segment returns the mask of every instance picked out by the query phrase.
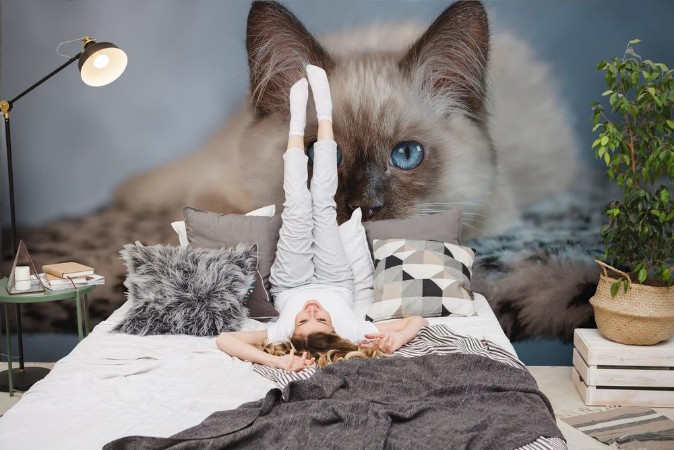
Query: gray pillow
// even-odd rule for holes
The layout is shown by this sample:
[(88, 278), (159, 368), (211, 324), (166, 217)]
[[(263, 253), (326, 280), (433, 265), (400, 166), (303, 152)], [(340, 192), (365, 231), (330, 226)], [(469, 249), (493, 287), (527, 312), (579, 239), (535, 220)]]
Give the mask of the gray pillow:
[(214, 336), (224, 331), (235, 331), (240, 329), (248, 313), (243, 303), (244, 297), (254, 280), (257, 250), (255, 244), (241, 244), (232, 248), (218, 249), (186, 248), (158, 245), (147, 247), (136, 241), (136, 244), (126, 244), (120, 253), (126, 265), (128, 274), (124, 284), (128, 288), (127, 297), (133, 303), (122, 322), (114, 330), (137, 335), (166, 334), (184, 334), (198, 336)]
[(461, 220), (462, 214), (462, 209), (450, 209), (442, 213), (423, 216), (419, 216), (403, 219), (392, 219), (363, 222), (371, 252), (373, 249), (373, 240), (378, 239), (401, 239), (432, 240), (459, 245), (462, 226)]
[(282, 224), (281, 215), (271, 217), (224, 214), (199, 210), (187, 206), (183, 211), (185, 219), (187, 235), (190, 246), (206, 248), (215, 248), (230, 247), (242, 242), (255, 242), (258, 247), (258, 260), (257, 273), (253, 289), (247, 303), (252, 318), (267, 318), (279, 316), (277, 312), (271, 303), (269, 276), (271, 267), (275, 258), (277, 242), (279, 238), (279, 230)]

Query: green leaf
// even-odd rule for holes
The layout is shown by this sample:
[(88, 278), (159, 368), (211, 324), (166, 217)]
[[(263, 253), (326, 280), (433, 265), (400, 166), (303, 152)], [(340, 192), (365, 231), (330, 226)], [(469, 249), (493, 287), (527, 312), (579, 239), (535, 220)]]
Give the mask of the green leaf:
[(613, 296), (614, 298), (617, 294), (620, 287), (621, 282), (619, 281), (612, 283), (610, 290), (612, 298)]
[(654, 96), (656, 95), (656, 91), (655, 90), (653, 87), (648, 87), (647, 90), (650, 94)]
[(637, 38), (631, 40), (627, 43), (631, 45), (632, 44), (636, 44), (641, 42), (641, 40)]
[(597, 139), (593, 142), (592, 147), (593, 148), (600, 144), (601, 140), (599, 137), (598, 139)]
[(670, 279), (672, 274), (670, 270), (666, 267), (665, 266), (662, 270), (662, 279), (666, 281)]
[(606, 136), (602, 136), (604, 137), (601, 137), (600, 142), (602, 146), (606, 146), (609, 140), (610, 139)]
[(604, 91), (601, 95), (604, 96), (612, 94), (614, 91), (609, 89), (609, 90)]
[(674, 130), (674, 121), (670, 119), (667, 119), (666, 122), (669, 127), (673, 130)]
[(610, 157), (608, 153), (606, 151), (603, 156), (605, 163), (608, 166), (610, 163)]
[(646, 279), (648, 274), (646, 269), (644, 268), (643, 268), (639, 270), (638, 275), (638, 279), (640, 283), (643, 283)]

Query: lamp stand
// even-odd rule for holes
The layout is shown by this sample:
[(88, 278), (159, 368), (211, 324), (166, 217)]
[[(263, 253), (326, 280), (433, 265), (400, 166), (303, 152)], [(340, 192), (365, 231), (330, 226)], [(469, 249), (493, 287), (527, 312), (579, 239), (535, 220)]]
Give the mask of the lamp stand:
[[(10, 112), (15, 102), (75, 61), (79, 59), (81, 52), (73, 57), (11, 100), (0, 100), (0, 110), (4, 117), (4, 126), (7, 161), (10, 213), (10, 224), (12, 259), (16, 257), (17, 247), (17, 234), (14, 192), (10, 121)], [(16, 303), (16, 324), (19, 360), (19, 369), (12, 369), (12, 378), (14, 389), (25, 391), (49, 373), (49, 369), (37, 367), (25, 367), (23, 343), (23, 337), (20, 304)], [(0, 392), (9, 392), (9, 371), (0, 371)], [(9, 328), (6, 334), (10, 334)]]
[[(97, 42), (91, 37), (85, 36), (80, 39), (83, 44), (83, 51), (72, 57), (67, 61), (12, 99), (0, 101), (0, 110), (4, 117), (4, 123), (7, 159), (9, 192), (12, 257), (15, 258), (18, 249), (17, 245), (12, 160), (10, 125), (10, 112), (15, 102), (77, 60), (83, 83), (92, 86), (103, 86), (110, 83), (119, 77), (126, 68), (127, 60), (126, 53), (110, 42)], [(20, 305), (16, 303), (16, 318), (19, 353), (19, 366), (18, 373), (5, 371), (0, 373), (0, 391), (9, 391), (9, 376), (11, 375), (14, 387), (20, 390), (26, 390), (49, 372), (47, 369), (34, 367), (24, 368), (23, 340)], [(9, 320), (5, 319), (6, 324), (9, 329)], [(0, 255), (2, 255), (0, 240)], [(7, 336), (11, 335), (7, 329)], [(63, 42), (74, 42), (76, 40)]]

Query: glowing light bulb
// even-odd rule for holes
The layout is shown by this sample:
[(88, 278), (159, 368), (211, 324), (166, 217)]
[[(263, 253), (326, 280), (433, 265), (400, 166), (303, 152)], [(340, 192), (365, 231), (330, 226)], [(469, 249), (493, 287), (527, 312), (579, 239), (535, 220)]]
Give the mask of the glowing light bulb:
[(94, 67), (98, 69), (102, 69), (108, 66), (109, 62), (109, 58), (106, 54), (103, 54), (96, 56), (93, 63)]

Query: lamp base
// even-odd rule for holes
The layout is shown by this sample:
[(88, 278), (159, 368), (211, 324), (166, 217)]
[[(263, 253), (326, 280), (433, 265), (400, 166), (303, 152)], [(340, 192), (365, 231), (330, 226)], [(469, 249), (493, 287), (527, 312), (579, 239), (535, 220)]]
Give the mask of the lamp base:
[[(26, 391), (38, 381), (44, 378), (50, 371), (49, 369), (40, 367), (25, 367), (23, 371), (18, 368), (12, 369), (13, 389), (19, 391)], [(9, 387), (8, 370), (0, 372), (0, 392), (9, 392)]]

